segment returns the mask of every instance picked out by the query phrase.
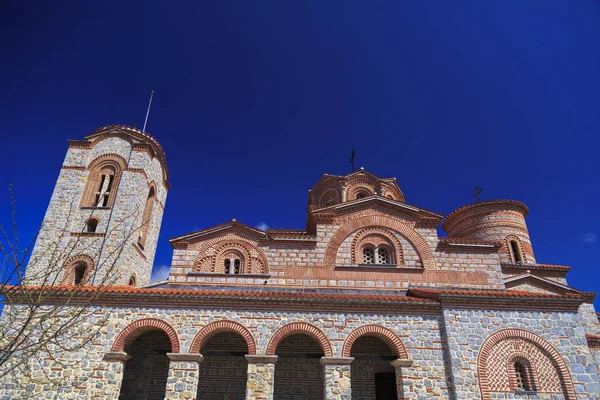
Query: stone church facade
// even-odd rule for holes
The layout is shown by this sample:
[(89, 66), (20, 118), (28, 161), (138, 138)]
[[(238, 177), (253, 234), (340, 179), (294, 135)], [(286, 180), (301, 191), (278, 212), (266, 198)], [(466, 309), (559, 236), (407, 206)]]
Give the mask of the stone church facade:
[[(150, 276), (169, 185), (165, 154), (159, 143), (148, 134), (130, 127), (108, 125), (81, 140), (71, 142), (27, 270), (27, 283), (34, 286), (65, 295), (73, 291), (96, 294), (86, 309), (87, 320), (78, 330), (101, 326), (98, 335), (83, 350), (67, 356), (73, 364), (48, 361), (23, 376), (20, 384), (6, 380), (0, 384), (0, 398), (284, 400), (451, 399), (600, 399), (600, 324), (592, 303), (596, 295), (569, 287), (566, 276), (571, 267), (538, 263), (525, 221), (529, 208), (515, 200), (494, 200), (465, 205), (446, 216), (409, 204), (395, 178), (381, 178), (362, 169), (345, 176), (324, 175), (309, 192), (306, 229), (257, 229), (235, 220), (170, 239), (174, 254), (168, 280), (150, 284)], [(35, 377), (47, 373), (66, 382), (58, 388), (36, 383)], [(49, 257), (48, 248), (69, 249), (60, 260)], [(11, 309), (19, 311), (19, 297), (15, 287)], [(447, 236), (438, 236), (440, 223)]]

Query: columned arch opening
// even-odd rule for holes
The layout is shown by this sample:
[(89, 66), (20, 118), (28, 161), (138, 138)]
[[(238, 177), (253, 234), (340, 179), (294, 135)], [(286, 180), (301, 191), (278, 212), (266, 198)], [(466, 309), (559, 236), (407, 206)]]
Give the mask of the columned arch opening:
[(323, 398), (324, 378), (323, 367), (320, 363), (320, 358), (324, 356), (324, 352), (320, 344), (310, 336), (303, 334), (291, 334), (280, 341), (275, 351), (278, 359), (275, 369), (274, 398), (278, 400), (319, 399)]
[(130, 343), (125, 345), (124, 351), (132, 357), (125, 364), (119, 400), (161, 400), (165, 398), (165, 394), (170, 360), (166, 354), (172, 352), (171, 341), (168, 336), (164, 331), (157, 329), (152, 329), (143, 333)]
[(365, 335), (360, 337), (353, 343), (350, 354), (354, 359), (351, 366), (351, 372), (352, 398), (356, 400), (396, 400), (404, 397), (398, 396), (397, 387), (397, 380), (395, 368), (389, 363), (398, 358), (394, 351), (382, 340), (374, 336)]
[(248, 352), (248, 347), (245, 339), (238, 333), (230, 331), (216, 334), (210, 338), (206, 344), (200, 349), (204, 359), (199, 366), (199, 376), (197, 396), (197, 400), (244, 400), (247, 381), (247, 363), (245, 356)]

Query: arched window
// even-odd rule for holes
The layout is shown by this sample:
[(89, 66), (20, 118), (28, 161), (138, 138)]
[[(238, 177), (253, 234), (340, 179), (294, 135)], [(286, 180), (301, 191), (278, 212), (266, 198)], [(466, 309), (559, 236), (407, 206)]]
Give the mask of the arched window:
[(88, 167), (89, 172), (85, 189), (81, 204), (82, 207), (97, 207), (102, 208), (111, 207), (114, 203), (119, 180), (122, 172), (125, 168), (126, 162), (122, 157), (112, 154), (104, 155), (91, 162)]
[(363, 248), (363, 264), (376, 264), (380, 265), (393, 264), (393, 257), (392, 253), (387, 245), (380, 244), (376, 245), (370, 244), (366, 244)]
[(356, 195), (356, 199), (361, 199), (370, 196), (371, 194), (368, 190), (364, 189), (361, 189), (357, 191)]
[(97, 232), (96, 231), (98, 223), (98, 220), (94, 218), (91, 218), (87, 221), (86, 226), (86, 232), (91, 233)]
[(531, 366), (527, 360), (521, 357), (520, 357), (515, 360), (513, 364), (513, 368), (515, 376), (514, 385), (514, 390), (518, 392), (519, 391), (535, 391)]
[(232, 255), (231, 258), (226, 258), (224, 261), (224, 273), (227, 274), (240, 274), (241, 270), (241, 260), (234, 255)]
[(510, 240), (510, 249), (513, 262), (520, 263), (522, 262), (519, 245), (517, 241), (515, 240)]
[(377, 253), (376, 262), (378, 264), (390, 264), (390, 253), (388, 248), (384, 246), (382, 246), (377, 249)]
[(146, 202), (142, 219), (142, 225), (140, 229), (140, 234), (138, 240), (138, 244), (140, 248), (144, 249), (146, 237), (148, 232), (152, 214), (155, 197), (155, 190), (153, 186), (151, 186), (149, 192)]
[(136, 280), (135, 275), (132, 275), (129, 280), (128, 285), (129, 286), (134, 286), (132, 287), (136, 286)]
[(363, 263), (366, 264), (374, 264), (375, 262), (375, 256), (374, 247), (366, 245), (363, 249)]
[(78, 262), (74, 267), (73, 276), (74, 276), (73, 280), (73, 284), (76, 285), (83, 285), (86, 274), (88, 267), (86, 263), (84, 262)]

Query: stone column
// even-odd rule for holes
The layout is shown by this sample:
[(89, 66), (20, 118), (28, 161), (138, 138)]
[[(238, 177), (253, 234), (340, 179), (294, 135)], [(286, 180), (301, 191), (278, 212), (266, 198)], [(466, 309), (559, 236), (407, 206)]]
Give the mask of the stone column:
[(277, 362), (278, 356), (274, 355), (245, 355), (248, 362), (247, 379), (246, 400), (273, 400), (275, 364)]
[(351, 369), (350, 365), (354, 358), (352, 357), (321, 357), (320, 362), (324, 367), (324, 400), (352, 400), (351, 389)]
[(403, 373), (403, 367), (410, 367), (413, 365), (413, 361), (408, 359), (397, 359), (390, 362), (391, 365), (395, 368), (396, 382), (397, 391), (398, 399), (401, 400), (405, 399), (405, 393), (408, 394), (410, 388), (404, 388), (404, 380), (402, 375)]
[(196, 398), (199, 375), (199, 364), (203, 359), (202, 354), (178, 353), (166, 353), (170, 360), (165, 399), (190, 400)]
[[(102, 360), (109, 362), (109, 366), (108, 371), (104, 371), (99, 387), (96, 385), (92, 395), (98, 395), (103, 398), (110, 399), (118, 399), (123, 379), (123, 374), (126, 361), (132, 357), (124, 352), (106, 352)], [(110, 385), (110, 381), (114, 381), (114, 385)]]

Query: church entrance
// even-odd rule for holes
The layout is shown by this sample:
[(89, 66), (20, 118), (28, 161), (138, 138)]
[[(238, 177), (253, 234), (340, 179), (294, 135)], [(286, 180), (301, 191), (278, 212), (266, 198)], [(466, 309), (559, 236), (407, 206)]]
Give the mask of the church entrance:
[(394, 372), (382, 372), (375, 374), (375, 384), (376, 400), (398, 400), (397, 391), (396, 380), (396, 376)]
[(397, 358), (394, 353), (386, 343), (374, 336), (365, 335), (357, 339), (353, 344), (350, 355), (354, 360), (351, 365), (351, 374), (352, 396), (352, 400), (397, 400), (398, 398), (395, 368), (389, 363)]
[(170, 361), (166, 354), (171, 352), (171, 342), (166, 333), (161, 330), (151, 330), (142, 334), (131, 343), (125, 346), (124, 351), (132, 357), (125, 364), (122, 383), (119, 398), (121, 400), (164, 400)]
[(274, 400), (307, 400), (322, 399), (324, 391), (324, 378), (323, 367), (320, 363), (320, 358), (324, 356), (323, 350), (318, 342), (309, 336), (302, 334), (293, 334), (283, 339), (278, 345), (275, 354), (279, 356), (275, 369)]
[(247, 343), (240, 334), (233, 332), (225, 332), (214, 335), (202, 348), (201, 353), (205, 358), (199, 365), (199, 376), (197, 396), (197, 400), (245, 400), (247, 377), (247, 363), (245, 356), (248, 352)]

